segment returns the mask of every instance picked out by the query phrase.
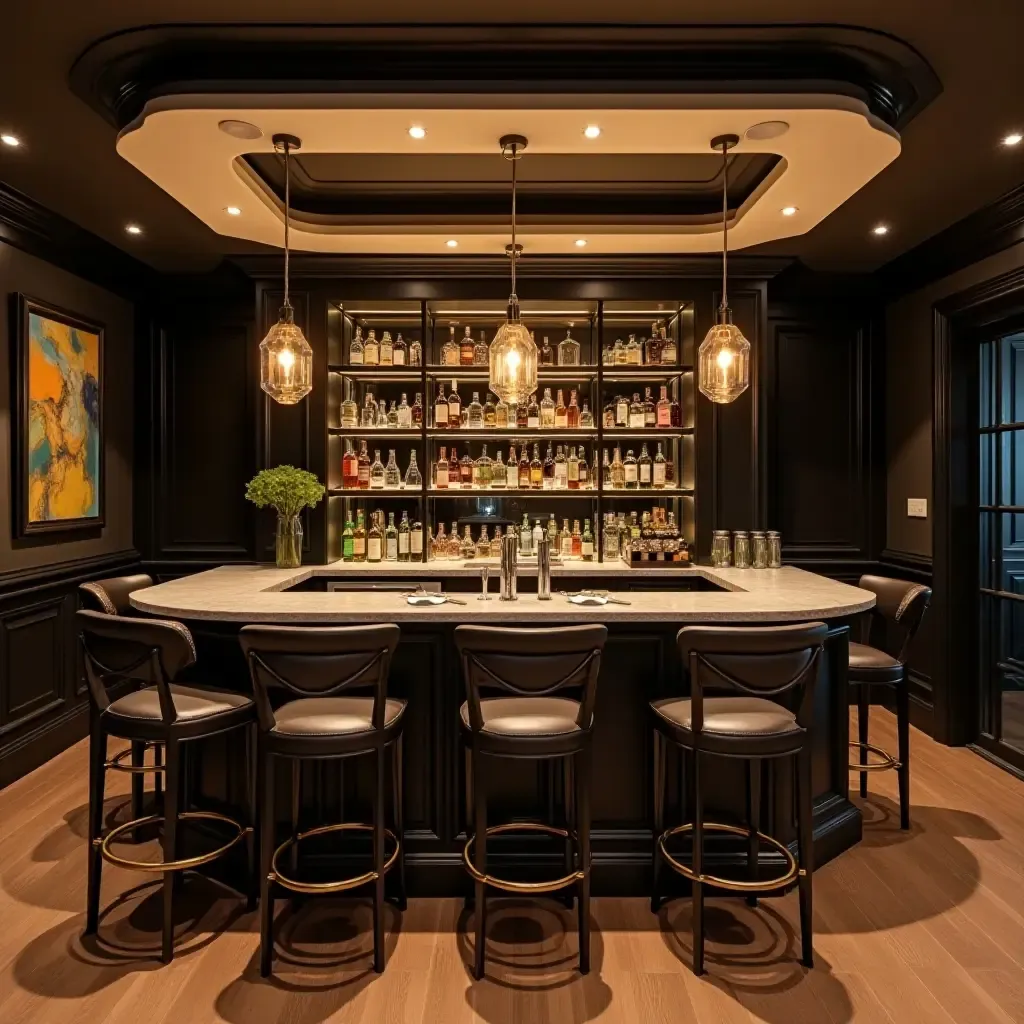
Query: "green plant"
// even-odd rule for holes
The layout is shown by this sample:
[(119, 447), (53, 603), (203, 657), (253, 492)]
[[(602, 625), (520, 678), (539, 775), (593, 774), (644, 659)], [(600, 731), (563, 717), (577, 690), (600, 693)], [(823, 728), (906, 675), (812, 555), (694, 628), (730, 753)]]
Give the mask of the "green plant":
[(283, 517), (295, 516), (305, 507), (314, 507), (324, 495), (325, 489), (313, 473), (288, 465), (283, 465), (260, 471), (247, 485), (245, 497), (260, 508), (271, 506)]

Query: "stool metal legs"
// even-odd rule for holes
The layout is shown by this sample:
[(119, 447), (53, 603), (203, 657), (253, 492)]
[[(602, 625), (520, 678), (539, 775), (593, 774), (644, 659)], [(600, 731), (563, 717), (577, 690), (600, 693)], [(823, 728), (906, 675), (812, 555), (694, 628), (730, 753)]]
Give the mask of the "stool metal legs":
[[(850, 746), (859, 750), (859, 761), (850, 763), (850, 769), (859, 772), (859, 790), (862, 798), (868, 795), (868, 772), (896, 770), (898, 778), (900, 811), (900, 828), (908, 831), (910, 826), (909, 757), (909, 693), (906, 678), (897, 683), (875, 685), (894, 685), (897, 722), (897, 756), (893, 757), (890, 753), (869, 743), (870, 684), (857, 682), (858, 700), (858, 742), (851, 742)], [(880, 759), (872, 762), (869, 757), (873, 753)]]

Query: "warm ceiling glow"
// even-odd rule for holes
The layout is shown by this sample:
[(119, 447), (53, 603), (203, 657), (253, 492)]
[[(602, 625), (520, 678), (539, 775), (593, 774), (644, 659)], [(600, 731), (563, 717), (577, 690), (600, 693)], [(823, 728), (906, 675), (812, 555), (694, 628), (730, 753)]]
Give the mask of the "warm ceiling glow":
[(415, 125), (408, 128), (408, 134), (414, 139), (419, 140), (425, 138), (426, 134), (426, 130), (421, 126)]
[(872, 229), (872, 233), (877, 236), (882, 236), (888, 233), (889, 229), (888, 225), (883, 223), (877, 225)]
[[(1002, 143), (1004, 146), (1011, 147), (1018, 145), (1024, 138), (1024, 134), (1018, 132), (1014, 132), (1007, 135), (1002, 139)], [(4, 140), (6, 142), (6, 136)]]
[(128, 224), (125, 229), (127, 233), (134, 235), (141, 235), (142, 229), (139, 225), (135, 224)]
[(576, 246), (581, 248), (587, 245), (587, 239), (578, 239), (574, 242)]
[(0, 134), (0, 142), (10, 147), (18, 147), (21, 143), (18, 137), (9, 133)]
[(224, 209), (226, 213), (232, 216), (239, 216), (242, 212), (240, 208), (236, 206), (229, 206)]
[(447, 247), (452, 248), (456, 248), (459, 244), (457, 240), (453, 239), (449, 239), (446, 243)]
[(798, 208), (794, 206), (787, 206), (783, 207), (781, 211), (782, 215), (789, 217), (794, 215), (798, 210)]
[(595, 139), (599, 137), (601, 133), (601, 130), (599, 126), (592, 124), (585, 128), (583, 133), (587, 139)]

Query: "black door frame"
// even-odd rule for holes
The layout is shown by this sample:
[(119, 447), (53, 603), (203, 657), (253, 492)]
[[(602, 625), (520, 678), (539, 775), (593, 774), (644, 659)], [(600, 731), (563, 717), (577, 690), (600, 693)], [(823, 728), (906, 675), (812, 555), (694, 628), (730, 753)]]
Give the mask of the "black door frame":
[(1024, 266), (946, 298), (933, 307), (933, 487), (934, 531), (933, 543), (933, 601), (930, 615), (935, 621), (934, 738), (950, 745), (974, 744), (979, 730), (976, 669), (978, 572), (977, 471), (976, 446), (977, 408), (977, 345), (981, 340), (1011, 333), (1024, 327)]

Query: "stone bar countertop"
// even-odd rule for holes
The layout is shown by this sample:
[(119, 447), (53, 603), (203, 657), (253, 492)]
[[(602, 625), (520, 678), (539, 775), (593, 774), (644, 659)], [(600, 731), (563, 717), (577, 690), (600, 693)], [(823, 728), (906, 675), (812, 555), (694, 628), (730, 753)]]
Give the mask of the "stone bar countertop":
[[(536, 594), (520, 593), (516, 602), (498, 600), (498, 564), (491, 564), (491, 600), (482, 602), (474, 592), (453, 594), (462, 602), (430, 606), (409, 606), (404, 595), (393, 591), (360, 590), (328, 592), (288, 589), (318, 576), (349, 581), (388, 578), (434, 580), (456, 575), (478, 577), (485, 560), (471, 562), (379, 563), (370, 565), (343, 563), (287, 569), (256, 565), (224, 566), (134, 592), (130, 603), (141, 612), (175, 619), (255, 623), (352, 623), (375, 622), (421, 623), (665, 622), (783, 622), (841, 618), (869, 610), (874, 604), (873, 593), (792, 567), (777, 569), (723, 569), (707, 567), (637, 569), (614, 563), (573, 563), (552, 567), (552, 600), (539, 600)], [(587, 577), (621, 580), (657, 577), (669, 583), (701, 577), (722, 588), (724, 592), (678, 589), (612, 591), (630, 604), (575, 606), (555, 591), (585, 588)]]

